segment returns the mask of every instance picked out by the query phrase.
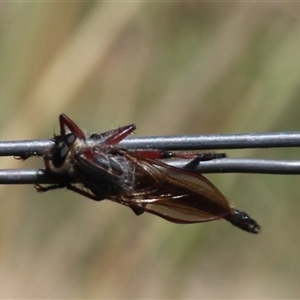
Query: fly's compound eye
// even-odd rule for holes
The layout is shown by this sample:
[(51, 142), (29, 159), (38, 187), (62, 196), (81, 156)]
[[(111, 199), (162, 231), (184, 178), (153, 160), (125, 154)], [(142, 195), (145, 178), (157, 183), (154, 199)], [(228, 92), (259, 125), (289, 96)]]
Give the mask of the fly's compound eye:
[(71, 147), (75, 142), (77, 138), (77, 136), (73, 133), (69, 133), (62, 136), (55, 136), (54, 139), (56, 145), (54, 147), (49, 155), (47, 160), (52, 162), (53, 166), (56, 168), (60, 168), (65, 163), (66, 159), (67, 158)]
[(66, 145), (60, 145), (62, 146), (58, 146), (54, 151), (52, 155), (52, 162), (54, 167), (57, 168), (61, 167), (64, 163), (68, 155), (69, 151), (69, 147)]
[(73, 133), (69, 133), (65, 135), (64, 134), (63, 140), (68, 147), (69, 147), (74, 144), (77, 138), (77, 136)]

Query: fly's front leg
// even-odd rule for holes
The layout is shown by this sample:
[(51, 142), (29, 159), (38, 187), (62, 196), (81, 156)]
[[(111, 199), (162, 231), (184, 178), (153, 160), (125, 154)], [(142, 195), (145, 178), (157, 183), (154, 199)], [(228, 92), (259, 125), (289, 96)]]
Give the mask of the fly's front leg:
[(65, 184), (53, 184), (45, 186), (43, 186), (39, 184), (35, 184), (34, 187), (38, 193), (41, 193), (53, 190), (62, 189), (67, 187), (67, 185)]
[(43, 153), (39, 153), (36, 151), (31, 151), (33, 152), (27, 151), (29, 152), (26, 152), (19, 156), (15, 156), (13, 157), (17, 160), (24, 160), (24, 161), (28, 159), (29, 158), (36, 156), (41, 156), (42, 154)]
[(61, 114), (59, 117), (60, 129), (61, 136), (67, 135), (66, 134), (66, 130), (65, 126), (73, 133), (78, 137), (83, 140), (85, 140), (85, 135), (83, 131), (67, 116), (65, 114)]

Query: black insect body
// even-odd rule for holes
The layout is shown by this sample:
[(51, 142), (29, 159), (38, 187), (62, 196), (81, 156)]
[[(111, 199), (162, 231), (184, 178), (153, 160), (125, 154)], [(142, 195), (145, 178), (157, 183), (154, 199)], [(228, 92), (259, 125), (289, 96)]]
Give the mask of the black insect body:
[[(168, 151), (154, 150), (130, 150), (118, 147), (118, 143), (134, 131), (135, 125), (129, 125), (100, 134), (93, 134), (90, 138), (95, 142), (88, 144), (84, 133), (74, 122), (62, 113), (59, 118), (61, 131), (59, 136), (55, 136), (55, 145), (44, 154), (45, 167), (48, 172), (59, 174), (64, 178), (61, 183), (48, 186), (36, 185), (37, 191), (42, 192), (59, 188), (66, 188), (97, 201), (107, 199), (128, 206), (138, 215), (147, 212), (157, 215), (172, 222), (185, 224), (211, 221), (222, 218), (230, 222), (234, 225), (248, 232), (255, 233), (260, 232), (260, 227), (256, 221), (250, 218), (247, 214), (236, 209), (220, 191), (209, 181), (203, 176), (189, 169), (180, 169), (163, 163), (160, 159), (164, 158), (179, 157), (191, 160), (205, 160), (224, 156), (219, 154), (198, 155), (187, 153), (173, 153)], [(81, 183), (84, 189), (77, 186), (74, 181)]]

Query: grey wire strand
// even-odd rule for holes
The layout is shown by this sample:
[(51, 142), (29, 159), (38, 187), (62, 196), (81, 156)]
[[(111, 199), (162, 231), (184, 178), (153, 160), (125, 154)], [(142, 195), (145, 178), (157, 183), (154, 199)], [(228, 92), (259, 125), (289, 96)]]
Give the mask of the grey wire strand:
[[(300, 147), (300, 132), (274, 132), (272, 133), (254, 133), (232, 134), (204, 135), (161, 136), (135, 137), (126, 138), (117, 145), (130, 149), (150, 149), (173, 150), (182, 151), (199, 150), (234, 149), (257, 148)], [(39, 156), (46, 150), (53, 146), (54, 142), (50, 140), (23, 140), (19, 141), (0, 141), (0, 156), (21, 156), (25, 153), (34, 153)]]
[[(275, 132), (273, 133), (248, 133), (242, 134), (200, 135), (170, 136), (134, 137), (130, 137), (122, 141), (118, 146), (130, 149), (151, 149), (172, 150), (187, 151), (192, 150), (225, 149), (261, 148), (280, 147), (300, 147), (300, 132)], [(234, 158), (225, 158), (208, 161), (200, 162), (193, 170), (200, 173), (250, 173), (273, 174), (300, 174), (300, 161), (292, 160), (277, 160)], [(19, 141), (5, 141), (0, 142), (0, 156), (23, 156), (29, 153), (39, 156), (46, 150), (54, 145), (53, 140), (23, 140)], [(19, 170), (0, 170), (0, 184), (17, 184), (54, 183), (56, 179), (52, 176), (50, 177), (42, 170), (19, 169)], [(191, 161), (174, 159), (164, 161), (178, 168), (183, 168)]]
[[(294, 160), (276, 160), (260, 159), (238, 158), (223, 158), (221, 159), (212, 160), (208, 161), (200, 162), (194, 170), (199, 173), (246, 173), (287, 175), (300, 175), (300, 161)], [(186, 160), (175, 160), (169, 164), (179, 168), (184, 168), (187, 164)]]
[[(200, 162), (193, 171), (200, 173), (250, 173), (292, 175), (300, 175), (300, 161), (292, 160), (273, 160), (259, 159), (225, 158), (223, 159), (219, 159), (208, 161)], [(0, 168), (0, 184), (49, 184), (57, 182), (55, 176), (49, 176), (44, 170), (26, 169), (10, 169), (2, 170)], [(187, 164), (187, 160), (183, 159), (174, 159), (170, 160), (162, 160), (166, 163), (179, 168), (184, 168)]]
[(120, 146), (124, 146), (128, 148), (152, 148), (168, 150), (177, 150), (181, 151), (192, 150), (203, 150), (232, 149), (261, 148), (295, 147), (300, 147), (300, 132), (275, 132), (273, 133), (255, 133), (233, 134), (203, 135), (193, 135), (171, 136), (149, 137), (144, 137), (130, 138), (126, 139), (119, 144)]

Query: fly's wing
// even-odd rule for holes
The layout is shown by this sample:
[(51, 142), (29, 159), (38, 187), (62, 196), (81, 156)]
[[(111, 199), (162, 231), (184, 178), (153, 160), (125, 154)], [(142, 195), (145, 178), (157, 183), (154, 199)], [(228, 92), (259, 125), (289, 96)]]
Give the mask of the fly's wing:
[[(226, 197), (209, 181), (202, 175), (170, 166), (159, 161), (141, 157), (134, 153), (126, 152), (127, 159), (132, 161), (135, 165), (135, 179), (133, 193), (121, 193), (117, 199), (110, 199), (132, 207), (136, 207), (148, 212), (158, 215), (170, 221), (178, 223), (192, 223), (209, 221), (227, 216), (231, 214), (233, 209), (230, 205)], [(152, 187), (148, 186), (151, 181)]]

